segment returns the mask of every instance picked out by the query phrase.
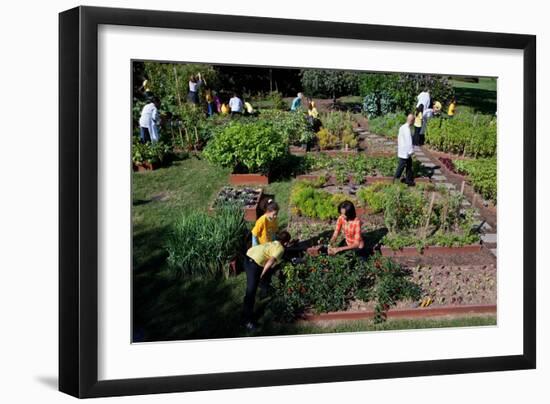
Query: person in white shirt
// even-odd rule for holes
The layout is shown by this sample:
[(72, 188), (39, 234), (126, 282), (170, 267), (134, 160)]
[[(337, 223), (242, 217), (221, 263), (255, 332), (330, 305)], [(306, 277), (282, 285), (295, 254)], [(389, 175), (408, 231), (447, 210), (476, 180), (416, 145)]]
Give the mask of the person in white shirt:
[(422, 104), (424, 109), (425, 110), (429, 108), (431, 100), (430, 92), (428, 88), (425, 88), (417, 97), (417, 102), (416, 107), (417, 107)]
[(154, 143), (158, 142), (160, 137), (159, 132), (160, 116), (159, 112), (160, 104), (160, 99), (157, 97), (153, 97), (151, 102), (145, 105), (142, 110), (139, 121), (140, 129), (140, 139), (143, 144), (149, 141)]
[(435, 109), (434, 109), (432, 104), (428, 108), (423, 110), (422, 126), (420, 130), (419, 137), (419, 146), (423, 146), (425, 142), (425, 137), (427, 130), (427, 125), (429, 120), (433, 117), (435, 113)]
[(188, 101), (193, 104), (198, 105), (200, 101), (199, 100), (199, 89), (203, 84), (206, 85), (206, 80), (202, 76), (200, 72), (196, 75), (191, 75), (188, 83), (189, 89), (188, 97)]
[(229, 101), (229, 105), (231, 113), (232, 116), (236, 114), (242, 114), (243, 110), (243, 103), (236, 93), (234, 93), (232, 98)]
[(414, 115), (410, 113), (407, 117), (406, 123), (402, 125), (399, 129), (397, 144), (398, 165), (394, 177), (393, 181), (400, 179), (404, 169), (406, 170), (406, 174), (405, 183), (410, 186), (414, 186), (415, 185), (413, 177), (412, 164), (413, 146), (412, 141), (411, 126), (414, 121)]

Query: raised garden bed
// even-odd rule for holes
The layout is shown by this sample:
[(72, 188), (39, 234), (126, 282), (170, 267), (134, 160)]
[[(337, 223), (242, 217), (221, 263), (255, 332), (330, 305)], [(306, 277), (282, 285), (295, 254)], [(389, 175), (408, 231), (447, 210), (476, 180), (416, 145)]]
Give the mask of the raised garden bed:
[(482, 244), (471, 244), (467, 245), (454, 247), (436, 246), (427, 246), (420, 250), (415, 247), (405, 247), (395, 250), (389, 247), (383, 246), (380, 247), (380, 251), (383, 256), (392, 257), (408, 257), (422, 255), (427, 256), (436, 255), (464, 254), (481, 252)]
[(269, 184), (269, 176), (262, 174), (230, 174), (229, 179), (229, 183), (232, 185), (265, 185)]
[(242, 188), (230, 187), (226, 186), (221, 189), (212, 203), (208, 211), (214, 211), (220, 203), (234, 203), (243, 207), (245, 220), (251, 222), (257, 220), (257, 209), (263, 193), (263, 189)]
[[(389, 309), (386, 313), (386, 318), (405, 319), (436, 317), (476, 315), (491, 314), (496, 314), (498, 306), (490, 304), (491, 305), (454, 305), (422, 308), (398, 309)], [(347, 321), (373, 319), (375, 316), (375, 310), (368, 310), (364, 311), (341, 311), (316, 314), (308, 313), (303, 316), (302, 321), (314, 322), (333, 321)]]
[[(296, 177), (299, 180), (311, 181), (315, 182), (320, 180), (322, 178), (326, 178), (326, 185), (333, 185), (337, 183), (336, 177), (332, 175), (328, 176), (322, 174), (303, 174)], [(389, 176), (366, 176), (363, 184), (366, 185), (373, 183), (377, 183), (381, 182), (386, 183), (390, 183), (393, 181), (393, 177)], [(420, 177), (413, 179), (419, 183), (429, 183), (431, 182), (430, 178), (426, 177)], [(353, 176), (347, 176), (347, 181), (353, 183)]]

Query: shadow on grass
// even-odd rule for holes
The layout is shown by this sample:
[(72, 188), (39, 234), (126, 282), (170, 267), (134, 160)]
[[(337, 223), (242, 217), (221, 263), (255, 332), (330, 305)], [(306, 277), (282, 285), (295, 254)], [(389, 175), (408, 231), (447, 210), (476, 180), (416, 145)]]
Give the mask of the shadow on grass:
[(483, 89), (467, 88), (459, 88), (455, 88), (455, 95), (459, 106), (464, 105), (470, 106), (476, 112), (487, 114), (495, 114), (497, 106), (496, 91), (492, 91)]

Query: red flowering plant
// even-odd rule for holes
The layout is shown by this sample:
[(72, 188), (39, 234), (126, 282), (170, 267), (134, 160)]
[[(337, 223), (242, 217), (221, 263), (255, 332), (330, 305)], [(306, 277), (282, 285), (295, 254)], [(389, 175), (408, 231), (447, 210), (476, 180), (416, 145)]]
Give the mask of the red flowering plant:
[(378, 254), (371, 256), (367, 261), (363, 261), (352, 252), (331, 256), (321, 255), (313, 257), (306, 257), (304, 261), (294, 265), (289, 263), (283, 267), (282, 276), (274, 282), (275, 296), (270, 308), (280, 321), (292, 321), (309, 311), (317, 313), (346, 310), (351, 300), (375, 301), (375, 321), (383, 321), (385, 317), (385, 312), (399, 300), (404, 299), (417, 300), (420, 296), (422, 289), (410, 281), (410, 273), (399, 265), (389, 259)]

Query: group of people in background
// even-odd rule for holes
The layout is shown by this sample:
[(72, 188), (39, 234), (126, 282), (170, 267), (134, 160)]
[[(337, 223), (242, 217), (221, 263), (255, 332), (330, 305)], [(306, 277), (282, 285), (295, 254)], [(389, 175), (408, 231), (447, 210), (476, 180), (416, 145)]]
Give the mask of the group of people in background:
[[(397, 151), (398, 163), (394, 178), (394, 182), (400, 179), (405, 170), (405, 177), (404, 182), (411, 187), (415, 185), (413, 172), (412, 157), (414, 153), (414, 146), (420, 146), (424, 145), (426, 131), (428, 122), (432, 117), (441, 115), (442, 105), (438, 100), (434, 102), (431, 98), (429, 89), (426, 89), (418, 95), (415, 113), (407, 116), (406, 121), (399, 129), (397, 140)], [(451, 118), (455, 115), (456, 109), (456, 99), (453, 97), (448, 107), (447, 113), (447, 117)], [(410, 131), (414, 127), (414, 132)]]
[[(437, 101), (434, 102), (427, 88), (418, 95), (414, 118), (414, 132), (412, 140), (414, 146), (420, 146), (424, 145), (428, 122), (432, 117), (441, 115), (442, 111), (442, 106), (441, 102)], [(451, 118), (454, 116), (456, 108), (456, 100), (453, 96), (449, 105), (446, 116)]]

